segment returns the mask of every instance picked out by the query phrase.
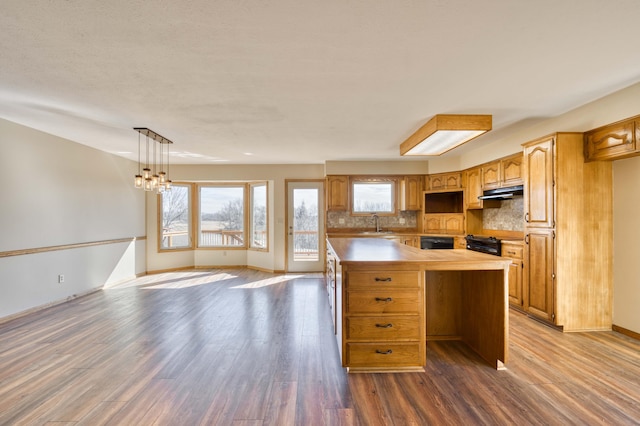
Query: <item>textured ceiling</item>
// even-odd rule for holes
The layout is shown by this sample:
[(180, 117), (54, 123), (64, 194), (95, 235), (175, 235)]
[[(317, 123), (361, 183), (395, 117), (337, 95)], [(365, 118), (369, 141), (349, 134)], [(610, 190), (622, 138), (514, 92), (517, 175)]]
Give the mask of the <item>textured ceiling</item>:
[[(554, 116), (640, 81), (639, 41), (640, 37), (640, 0), (486, 0), (317, 0), (195, 0), (190, 2), (135, 0), (3, 0), (0, 9), (0, 117), (131, 159), (137, 159), (137, 134), (132, 127), (148, 127), (175, 142), (173, 163), (322, 163), (328, 160), (400, 160), (398, 145), (433, 115), (441, 113), (492, 113), (494, 130), (514, 129), (526, 121)], [(491, 132), (468, 145), (491, 142)], [(470, 146), (447, 153), (454, 156)]]

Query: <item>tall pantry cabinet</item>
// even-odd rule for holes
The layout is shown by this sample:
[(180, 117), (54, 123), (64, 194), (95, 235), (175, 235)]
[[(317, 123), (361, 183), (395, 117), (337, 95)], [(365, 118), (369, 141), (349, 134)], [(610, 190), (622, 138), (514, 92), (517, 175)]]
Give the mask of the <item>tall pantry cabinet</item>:
[(524, 308), (529, 314), (569, 331), (596, 330), (610, 330), (612, 323), (612, 287), (613, 283), (612, 260), (612, 226), (612, 172), (611, 163), (602, 161), (584, 162), (582, 133), (557, 133), (524, 144), (523, 168), (524, 178), (525, 246), (523, 288), (523, 298)]

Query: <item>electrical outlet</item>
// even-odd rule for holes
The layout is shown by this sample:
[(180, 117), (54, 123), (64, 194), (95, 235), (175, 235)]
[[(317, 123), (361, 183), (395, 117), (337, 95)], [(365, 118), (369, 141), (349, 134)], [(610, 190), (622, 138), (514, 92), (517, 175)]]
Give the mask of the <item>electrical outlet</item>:
[(399, 223), (401, 224), (405, 224), (405, 218), (399, 218)]
[(223, 256), (227, 256), (227, 251), (223, 251)]
[(343, 218), (339, 218), (339, 224), (345, 224), (345, 219)]
[(65, 281), (65, 276), (63, 274), (59, 274), (61, 275), (58, 275), (58, 283), (64, 283)]

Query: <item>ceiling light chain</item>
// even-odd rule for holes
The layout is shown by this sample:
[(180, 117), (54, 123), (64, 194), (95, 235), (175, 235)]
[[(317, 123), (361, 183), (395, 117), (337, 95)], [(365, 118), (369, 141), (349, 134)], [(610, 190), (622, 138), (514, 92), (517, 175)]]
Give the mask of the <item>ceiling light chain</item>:
[[(135, 188), (142, 188), (146, 191), (155, 191), (159, 193), (170, 190), (172, 181), (168, 178), (169, 156), (169, 145), (173, 142), (147, 128), (134, 128), (138, 133), (138, 173), (135, 177), (134, 184)], [(146, 146), (145, 167), (140, 175), (141, 161), (140, 135), (146, 135)], [(155, 144), (150, 150), (149, 141), (150, 137)], [(163, 170), (165, 163), (167, 167), (167, 172)], [(157, 149), (155, 143), (158, 143), (160, 149)], [(165, 150), (166, 152), (166, 163), (164, 160)], [(163, 148), (166, 143), (168, 149)]]

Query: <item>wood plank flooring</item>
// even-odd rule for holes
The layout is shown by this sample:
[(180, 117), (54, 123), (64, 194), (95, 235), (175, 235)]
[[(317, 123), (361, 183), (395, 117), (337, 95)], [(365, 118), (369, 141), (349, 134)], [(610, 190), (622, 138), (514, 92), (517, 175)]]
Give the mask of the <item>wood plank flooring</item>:
[(246, 270), (194, 270), (148, 276), (0, 324), (0, 425), (375, 425), (480, 424), (495, 425), (640, 424), (640, 342), (614, 332), (563, 334), (517, 313), (511, 312), (510, 361), (505, 371), (494, 371), (461, 342), (428, 342), (426, 373), (378, 374), (346, 374), (340, 366), (321, 275), (278, 275)]

